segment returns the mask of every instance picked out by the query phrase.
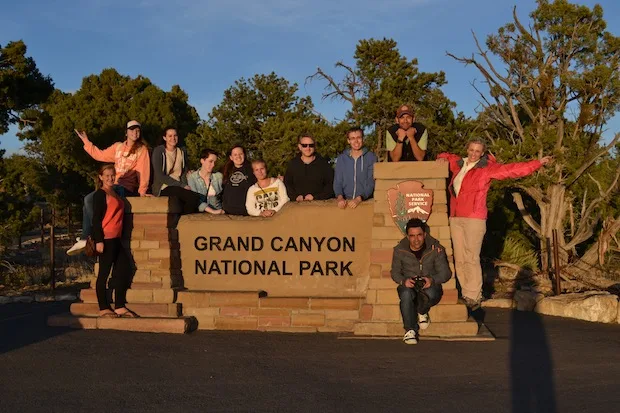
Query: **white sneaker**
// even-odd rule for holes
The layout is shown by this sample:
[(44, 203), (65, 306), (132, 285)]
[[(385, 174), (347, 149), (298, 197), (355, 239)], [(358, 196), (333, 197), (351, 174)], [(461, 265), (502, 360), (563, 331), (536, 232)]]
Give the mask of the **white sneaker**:
[(86, 240), (82, 240), (79, 238), (77, 238), (77, 242), (67, 251), (67, 255), (71, 255), (70, 256), (79, 254), (83, 252), (86, 246)]
[(420, 329), (424, 330), (428, 328), (430, 324), (430, 318), (428, 314), (429, 313), (425, 314), (418, 314), (418, 324)]
[(408, 344), (412, 345), (417, 344), (416, 332), (413, 330), (408, 330), (405, 334), (403, 338), (403, 341), (406, 343), (404, 344)]

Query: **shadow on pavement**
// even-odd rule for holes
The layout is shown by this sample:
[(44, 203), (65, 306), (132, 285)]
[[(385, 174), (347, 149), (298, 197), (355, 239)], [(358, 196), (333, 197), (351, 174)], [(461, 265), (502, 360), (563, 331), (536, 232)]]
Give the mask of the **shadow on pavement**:
[(528, 413), (535, 412), (556, 413), (557, 409), (553, 371), (553, 363), (542, 319), (539, 314), (532, 312), (524, 312), (514, 310), (511, 315), (510, 365), (512, 413)]
[(51, 315), (69, 312), (70, 302), (49, 302), (51, 303), (7, 304), (0, 306), (0, 354), (21, 348), (71, 331), (71, 329), (65, 328), (53, 328), (47, 327), (47, 317)]

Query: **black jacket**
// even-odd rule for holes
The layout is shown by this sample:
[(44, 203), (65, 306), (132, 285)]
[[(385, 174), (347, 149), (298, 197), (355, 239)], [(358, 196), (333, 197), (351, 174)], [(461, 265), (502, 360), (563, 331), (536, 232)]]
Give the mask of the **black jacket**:
[(304, 196), (310, 194), (317, 200), (324, 200), (334, 198), (333, 185), (334, 175), (334, 171), (326, 159), (316, 153), (314, 161), (306, 165), (301, 159), (301, 155), (298, 155), (289, 162), (286, 171), (284, 181), (289, 198), (292, 202), (300, 195)]
[(430, 277), (434, 283), (446, 283), (451, 277), (451, 271), (448, 264), (445, 248), (434, 238), (426, 233), (425, 245), (425, 249), (419, 261), (409, 247), (409, 241), (407, 237), (403, 238), (395, 248), (394, 246), (391, 273), (391, 278), (401, 286), (405, 280), (418, 276)]

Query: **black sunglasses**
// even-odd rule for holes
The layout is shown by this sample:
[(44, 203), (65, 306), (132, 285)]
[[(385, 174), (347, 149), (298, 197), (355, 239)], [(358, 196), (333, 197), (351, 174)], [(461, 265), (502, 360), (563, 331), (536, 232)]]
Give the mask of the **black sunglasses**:
[(315, 147), (315, 143), (303, 144), (305, 143), (300, 143), (300, 145), (304, 148), (313, 148)]

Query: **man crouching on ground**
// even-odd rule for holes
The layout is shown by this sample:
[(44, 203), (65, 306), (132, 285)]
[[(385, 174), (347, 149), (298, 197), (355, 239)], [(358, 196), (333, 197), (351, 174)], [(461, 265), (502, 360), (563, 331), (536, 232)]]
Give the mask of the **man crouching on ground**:
[(405, 330), (403, 341), (407, 344), (417, 344), (418, 329), (426, 329), (431, 322), (428, 313), (431, 307), (439, 303), (443, 293), (441, 284), (451, 279), (451, 273), (448, 263), (445, 248), (435, 239), (426, 233), (426, 224), (418, 218), (409, 220), (406, 226), (406, 238), (402, 239), (394, 249), (391, 270), (391, 277), (398, 285), (397, 290), (400, 300), (400, 308)]

